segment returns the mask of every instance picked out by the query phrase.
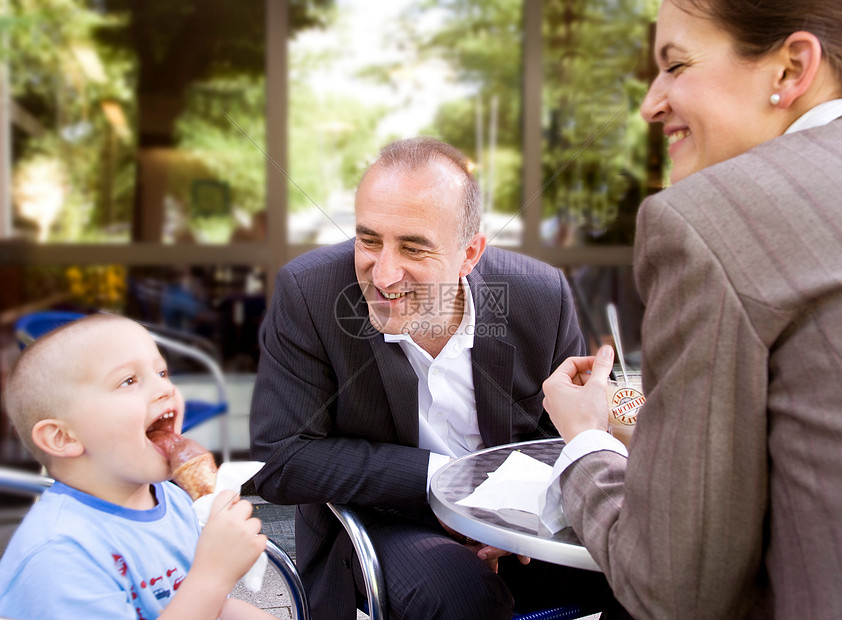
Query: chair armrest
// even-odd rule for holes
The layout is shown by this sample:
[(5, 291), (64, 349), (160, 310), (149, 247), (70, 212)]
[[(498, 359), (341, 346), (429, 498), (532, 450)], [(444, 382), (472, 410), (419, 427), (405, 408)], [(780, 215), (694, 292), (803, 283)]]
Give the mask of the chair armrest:
[(389, 616), (388, 599), (384, 576), (372, 542), (365, 528), (356, 511), (348, 505), (339, 505), (327, 502), (327, 505), (343, 526), (350, 538), (360, 563), (365, 582), (368, 604), (368, 614), (371, 620), (387, 620)]
[(274, 566), (286, 583), (293, 604), (291, 610), (293, 620), (310, 620), (310, 612), (305, 590), (298, 571), (294, 563), (287, 553), (270, 539), (268, 538), (266, 552), (270, 563)]
[(53, 485), (54, 481), (52, 478), (46, 476), (3, 467), (0, 467), (0, 491), (19, 495), (30, 496), (38, 496), (45, 490)]

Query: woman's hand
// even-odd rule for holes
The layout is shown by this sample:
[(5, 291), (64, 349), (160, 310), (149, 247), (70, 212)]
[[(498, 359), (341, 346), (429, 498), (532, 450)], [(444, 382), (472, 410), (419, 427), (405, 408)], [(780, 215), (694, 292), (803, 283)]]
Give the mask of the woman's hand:
[(543, 406), (550, 416), (553, 423), (565, 441), (569, 442), (581, 432), (592, 429), (607, 430), (609, 413), (606, 392), (608, 379), (613, 367), (614, 352), (611, 346), (605, 345), (599, 349), (596, 356), (584, 357), (572, 357), (565, 360), (543, 384), (544, 397)]

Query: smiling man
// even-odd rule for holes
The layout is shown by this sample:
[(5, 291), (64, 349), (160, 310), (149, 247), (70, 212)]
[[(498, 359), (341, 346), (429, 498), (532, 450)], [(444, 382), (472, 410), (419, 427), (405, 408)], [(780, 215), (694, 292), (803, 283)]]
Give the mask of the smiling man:
[[(555, 435), (542, 404), (541, 382), (568, 356), (583, 354), (584, 347), (569, 288), (561, 271), (533, 259), (488, 246), (481, 230), (481, 194), (466, 157), (453, 147), (432, 138), (414, 138), (387, 145), (363, 177), (356, 194), (356, 238), (297, 257), (278, 272), (274, 297), (260, 331), (261, 357), (250, 416), (252, 456), (268, 464), (255, 478), (259, 494), (275, 503), (299, 505), (296, 515), (296, 555), (315, 619), (353, 618), (355, 601), (363, 595), (363, 583), (350, 541), (324, 502), (354, 503), (363, 515), (385, 573), (392, 618), (511, 618), (513, 611), (565, 603), (565, 595), (581, 601), (589, 590), (605, 597), (607, 585), (600, 575), (533, 562), (526, 566), (496, 549), (466, 542), (464, 537), (441, 527), (426, 502), (431, 474), (451, 459), (485, 447)], [(545, 588), (547, 571), (558, 588)]]
[(430, 141), (418, 141), (409, 149), (406, 142), (395, 143), (384, 149), (379, 162), (367, 172), (357, 190), (355, 206), (357, 224), (356, 228), (355, 267), (357, 278), (366, 300), (372, 325), (383, 334), (405, 334), (432, 357), (436, 357), (462, 322), (465, 302), (465, 288), (461, 280), (473, 270), (486, 248), (486, 236), (480, 232), (479, 191), (472, 176), (459, 165), (461, 154), (444, 144)]

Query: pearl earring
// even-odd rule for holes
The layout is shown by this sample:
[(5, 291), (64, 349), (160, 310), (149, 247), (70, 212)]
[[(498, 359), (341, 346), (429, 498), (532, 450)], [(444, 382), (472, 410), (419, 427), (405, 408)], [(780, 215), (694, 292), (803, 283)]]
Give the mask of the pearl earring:
[(770, 97), (770, 103), (773, 105), (777, 105), (779, 104), (781, 100), (781, 96), (777, 93), (773, 93)]

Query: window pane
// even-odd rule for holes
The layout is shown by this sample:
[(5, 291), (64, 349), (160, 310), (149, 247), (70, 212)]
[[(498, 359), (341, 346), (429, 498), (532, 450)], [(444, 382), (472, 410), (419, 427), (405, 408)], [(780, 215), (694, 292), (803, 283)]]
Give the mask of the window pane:
[(428, 134), (452, 143), (475, 161), (486, 199), (486, 222), (494, 243), (520, 242), (520, 219), (516, 217), (521, 201), (521, 76), (522, 0), (454, 0), (446, 3), (423, 0), (397, 0), (389, 3), (372, 0), (339, 0), (325, 18), (323, 27), (299, 31), (290, 42), (290, 132), (289, 241), (331, 243), (352, 237), (354, 228), (353, 195), (362, 172), (383, 145), (395, 139)]
[[(647, 0), (543, 0), (543, 32), (543, 201), (541, 239), (546, 246), (570, 247), (586, 245), (633, 245), (637, 209), (651, 186), (649, 175), (659, 176), (662, 143), (640, 116), (639, 107), (648, 87), (650, 68), (649, 36), (658, 3)], [(581, 265), (567, 268), (576, 299), (580, 323), (593, 353), (601, 343), (612, 342), (605, 309), (609, 302), (617, 305), (622, 340), (628, 363), (637, 367), (640, 362), (640, 327), (644, 308), (636, 292), (631, 265), (603, 266)]]
[(637, 207), (646, 193), (649, 128), (639, 115), (639, 107), (648, 85), (650, 56), (648, 41), (655, 3), (645, 0), (544, 0), (543, 51), (544, 72), (542, 121), (544, 138), (543, 157), (543, 216), (541, 236), (545, 244), (565, 246), (587, 244), (632, 245)]
[(146, 241), (224, 243), (235, 233), (252, 237), (265, 202), (265, 166), (262, 151), (265, 139), (264, 0), (186, 0), (181, 2), (125, 0), (43, 0), (39, 2), (11, 2), (7, 36), (8, 90), (12, 104), (12, 175), (13, 234), (46, 242), (111, 242)]

